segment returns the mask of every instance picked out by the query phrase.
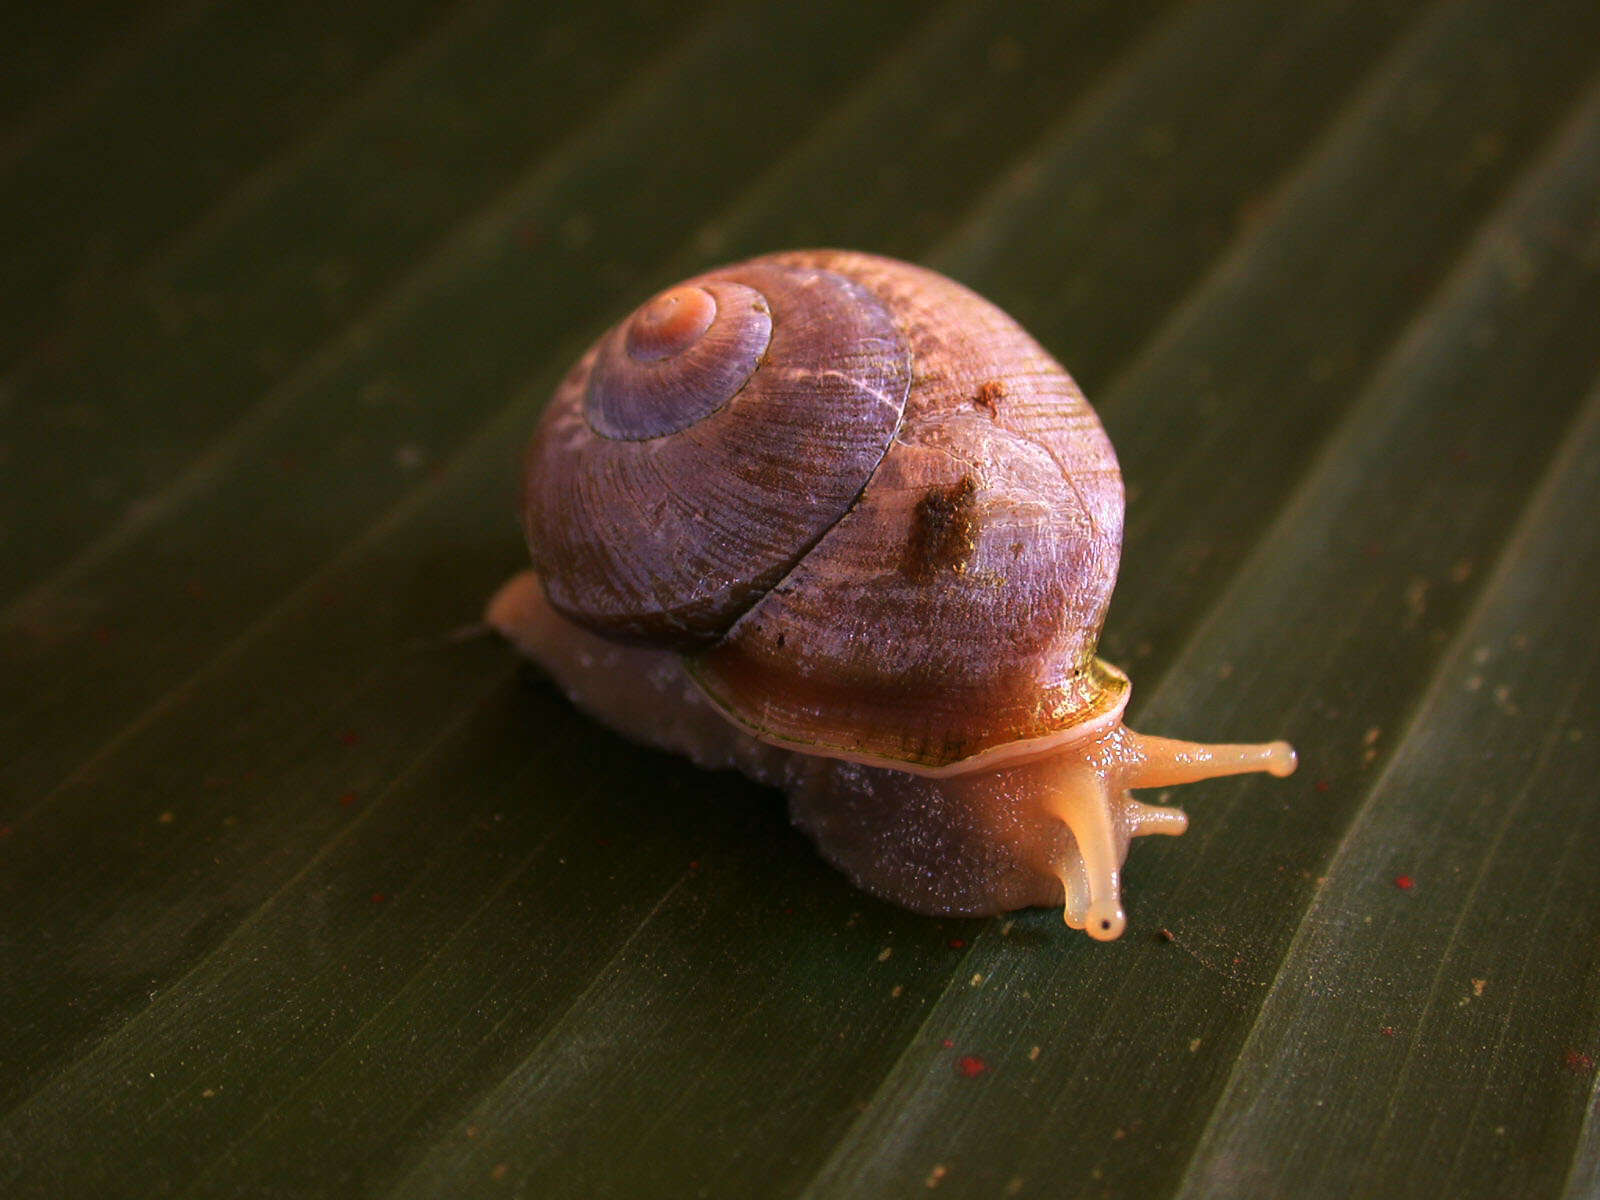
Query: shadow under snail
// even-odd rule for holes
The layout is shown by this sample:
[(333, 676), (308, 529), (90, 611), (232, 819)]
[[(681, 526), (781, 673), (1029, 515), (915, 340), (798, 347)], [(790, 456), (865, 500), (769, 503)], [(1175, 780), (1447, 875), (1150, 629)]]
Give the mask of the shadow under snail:
[(777, 253), (707, 272), (656, 295), (590, 349), (561, 382), (526, 452), (522, 517), (534, 564), (491, 598), (487, 621), (545, 669), (579, 706), (625, 735), (715, 768), (736, 768), (787, 793), (791, 817), (859, 887), (921, 913), (983, 915), (1036, 905), (1063, 905), (1067, 924), (1106, 941), (1125, 929), (1119, 874), (1131, 837), (1184, 832), (1184, 812), (1135, 800), (1128, 791), (1258, 770), (1287, 776), (1296, 764), (1289, 744), (1206, 745), (1140, 735), (1122, 724), (1129, 679), (1095, 654), (1119, 562), (1124, 502), (1120, 471), (1107, 435), (1071, 377), (1011, 317), (954, 281), (914, 265), (850, 251)]

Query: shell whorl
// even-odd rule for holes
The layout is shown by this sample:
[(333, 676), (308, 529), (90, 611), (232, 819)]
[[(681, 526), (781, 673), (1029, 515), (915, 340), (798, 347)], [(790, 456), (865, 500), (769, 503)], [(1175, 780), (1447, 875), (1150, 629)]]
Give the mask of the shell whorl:
[(698, 286), (678, 286), (658, 295), (601, 340), (582, 404), (589, 426), (603, 437), (615, 440), (642, 441), (681, 432), (722, 408), (750, 381), (771, 341), (771, 316), (765, 297), (752, 287), (714, 279)]
[[(561, 385), (528, 452), (524, 515), (530, 546), (553, 607), (599, 633), (682, 648), (695, 680), (731, 719), (764, 740), (831, 756), (938, 770), (1010, 743), (1052, 736), (1120, 703), (1127, 681), (1093, 656), (1120, 558), (1124, 495), (1115, 456), (1096, 416), (1069, 375), (1003, 311), (943, 276), (902, 262), (850, 252), (804, 251), (769, 256), (705, 274), (656, 297), (593, 348)], [(691, 395), (677, 382), (679, 368), (702, 381)], [(703, 360), (711, 345), (734, 348), (714, 365)]]
[(685, 648), (713, 642), (797, 563), (858, 497), (898, 429), (910, 384), (909, 352), (889, 311), (867, 288), (823, 268), (756, 260), (699, 276), (652, 299), (601, 339), (560, 386), (528, 450), (524, 495), (525, 529), (551, 604), (576, 622), (611, 636)]

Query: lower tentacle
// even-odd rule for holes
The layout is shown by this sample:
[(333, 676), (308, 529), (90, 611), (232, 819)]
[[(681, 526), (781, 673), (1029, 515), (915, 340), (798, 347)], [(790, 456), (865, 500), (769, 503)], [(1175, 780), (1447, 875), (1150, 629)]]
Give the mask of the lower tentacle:
[(1067, 893), (1066, 923), (1083, 929), (1098, 941), (1118, 938), (1127, 924), (1121, 898), (1121, 865), (1123, 854), (1115, 836), (1107, 781), (1095, 771), (1071, 764), (1059, 773), (1046, 803), (1047, 810), (1069, 827), (1082, 861), (1083, 882), (1087, 891), (1087, 904), (1083, 907), (1081, 927), (1074, 917), (1074, 886), (1071, 871), (1062, 870), (1062, 880)]
[(1130, 836), (1153, 835), (1177, 836), (1186, 832), (1188, 825), (1187, 815), (1183, 810), (1170, 806), (1145, 804), (1127, 795), (1125, 810), (1130, 827)]

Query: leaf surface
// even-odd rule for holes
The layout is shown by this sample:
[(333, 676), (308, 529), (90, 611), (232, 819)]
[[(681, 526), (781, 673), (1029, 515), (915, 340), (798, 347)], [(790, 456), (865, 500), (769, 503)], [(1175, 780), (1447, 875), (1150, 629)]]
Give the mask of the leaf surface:
[[(1600, 21), (1578, 1), (1202, 0), (1192, 3), (387, 5), (330, 10), (223, 0), (39, 15), (17, 34), (24, 69), (0, 87), (0, 214), (29, 236), (8, 243), (0, 600), (0, 1191), (8, 1196), (1077, 1196), (1589, 1196), (1599, 1179), (1600, 921), (1596, 814), (1600, 463)], [(928, 262), (1007, 305), (1085, 384), (1117, 446), (1130, 494), (1124, 566), (1103, 646), (1134, 677), (1133, 725), (1177, 737), (1293, 739), (1301, 772), (1192, 788), (1187, 836), (1136, 847), (1128, 865), (1129, 934), (1099, 946), (1039, 910), (989, 922), (922, 919), (855, 893), (788, 825), (774, 793), (628, 745), (584, 719), (496, 642), (457, 636), (520, 560), (512, 464), (552, 385), (601, 328), (652, 290), (719, 260), (808, 243), (852, 246)]]

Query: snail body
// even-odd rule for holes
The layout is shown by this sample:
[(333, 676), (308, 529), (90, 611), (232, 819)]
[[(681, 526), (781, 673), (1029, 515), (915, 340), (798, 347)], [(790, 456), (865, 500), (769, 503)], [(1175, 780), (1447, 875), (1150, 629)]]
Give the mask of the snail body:
[(1247, 771), (1292, 772), (1288, 745), (1205, 746), (1137, 735), (1122, 725), (1128, 678), (1094, 654), (1119, 562), (1124, 498), (1115, 455), (1096, 416), (1067, 372), (1000, 309), (935, 272), (879, 257), (836, 250), (774, 254), (709, 272), (659, 294), (600, 340), (561, 382), (526, 452), (522, 517), (534, 564), (491, 599), (487, 619), (555, 678), (580, 706), (631, 737), (783, 788), (794, 820), (859, 886), (920, 912), (975, 914), (1060, 903), (1068, 924), (1107, 940), (1125, 928), (1119, 872), (1132, 836), (1184, 832), (1182, 812), (1135, 801), (1128, 790)]

